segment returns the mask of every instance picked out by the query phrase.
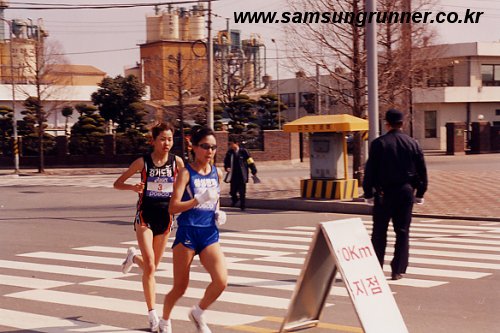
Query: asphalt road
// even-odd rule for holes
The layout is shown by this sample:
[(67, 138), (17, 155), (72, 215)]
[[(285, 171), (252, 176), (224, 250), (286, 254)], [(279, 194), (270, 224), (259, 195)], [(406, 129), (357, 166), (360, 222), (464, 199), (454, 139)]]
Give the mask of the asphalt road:
[[(138, 267), (125, 277), (118, 271), (126, 248), (135, 241), (132, 225), (135, 194), (104, 188), (93, 188), (83, 182), (81, 186), (10, 186), (0, 187), (0, 332), (129, 332), (144, 331), (146, 327), (146, 309), (142, 294)], [(472, 221), (414, 219), (412, 227), (411, 267), (404, 279), (389, 284), (409, 331), (413, 333), (441, 333), (500, 332), (498, 313), (500, 306), (500, 223)], [(230, 286), (207, 315), (213, 332), (276, 332), (285, 314), (315, 227), (320, 222), (354, 217), (346, 215), (287, 211), (250, 210), (243, 212), (228, 209), (229, 220), (220, 237), (230, 270)], [(320, 326), (306, 332), (362, 332), (361, 326), (341, 280), (337, 279), (327, 300)], [(186, 310), (197, 302), (208, 280), (203, 268), (195, 261), (189, 290), (176, 306), (174, 328), (177, 332), (192, 331), (186, 316)], [(171, 284), (171, 256), (168, 250), (158, 273), (158, 305)], [(369, 216), (362, 216), (366, 226), (370, 228)]]

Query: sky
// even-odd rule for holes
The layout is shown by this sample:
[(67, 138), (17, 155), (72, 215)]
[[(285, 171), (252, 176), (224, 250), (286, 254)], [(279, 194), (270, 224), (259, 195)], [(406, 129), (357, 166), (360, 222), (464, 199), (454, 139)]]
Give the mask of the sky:
[[(146, 38), (145, 15), (154, 13), (152, 6), (127, 9), (86, 10), (41, 10), (5, 9), (5, 19), (42, 19), (51, 39), (59, 42), (69, 62), (73, 64), (92, 65), (102, 70), (111, 76), (122, 74), (125, 67), (132, 67), (139, 59), (139, 44), (144, 43)], [(286, 41), (280, 24), (255, 25), (255, 24), (237, 25), (231, 22), (235, 11), (285, 11), (287, 7), (287, 0), (219, 0), (213, 2), (214, 16), (214, 30), (221, 30), (226, 28), (226, 18), (231, 18), (230, 28), (241, 30), (243, 40), (249, 38), (251, 33), (259, 33), (268, 49), (267, 72), (273, 76), (276, 72), (276, 45), (280, 57), (279, 62), (285, 61)], [(485, 11), (478, 24), (436, 24), (435, 26), (439, 34), (438, 43), (456, 43), (482, 41), (486, 42), (500, 41), (500, 0), (436, 0), (435, 10), (464, 12), (469, 8), (474, 11)], [(155, 0), (29, 0), (33, 3), (70, 4), (112, 4), (151, 3)], [(293, 77), (293, 73), (283, 66), (279, 66), (280, 78)], [(11, 6), (28, 0), (10, 0)], [(277, 45), (270, 42), (273, 38), (277, 41)], [(185, 7), (192, 7), (191, 3)]]

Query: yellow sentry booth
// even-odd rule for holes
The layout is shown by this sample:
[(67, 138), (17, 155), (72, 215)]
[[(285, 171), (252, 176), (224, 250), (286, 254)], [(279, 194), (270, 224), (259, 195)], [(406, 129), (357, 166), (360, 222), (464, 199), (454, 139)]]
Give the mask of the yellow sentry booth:
[(368, 132), (368, 121), (348, 114), (340, 114), (338, 115), (323, 115), (305, 116), (289, 123), (285, 124), (283, 128), (285, 132), (311, 133), (310, 138), (310, 157), (311, 179), (301, 180), (301, 197), (305, 198), (326, 199), (350, 199), (358, 197), (358, 183), (357, 179), (349, 179), (348, 172), (348, 162), (346, 133), (358, 131)]

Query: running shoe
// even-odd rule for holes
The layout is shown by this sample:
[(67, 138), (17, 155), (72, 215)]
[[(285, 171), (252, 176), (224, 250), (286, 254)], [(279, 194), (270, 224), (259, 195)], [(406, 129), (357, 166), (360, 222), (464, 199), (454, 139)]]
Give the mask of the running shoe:
[(133, 260), (137, 252), (135, 248), (134, 247), (130, 247), (127, 251), (127, 256), (125, 260), (123, 261), (122, 266), (122, 270), (123, 274), (125, 274), (129, 273), (134, 263)]
[(151, 332), (155, 332), (156, 333), (159, 331), (160, 321), (158, 317), (158, 316), (154, 310), (153, 310), (151, 311), (150, 311), (148, 316), (149, 320), (149, 323)]
[(159, 333), (172, 333), (171, 319), (170, 321), (170, 319), (166, 320), (165, 321), (162, 317), (160, 320), (159, 327)]
[(189, 315), (190, 320), (195, 324), (198, 333), (212, 333), (208, 326), (207, 325), (203, 317), (201, 309), (197, 306), (194, 306), (190, 312)]

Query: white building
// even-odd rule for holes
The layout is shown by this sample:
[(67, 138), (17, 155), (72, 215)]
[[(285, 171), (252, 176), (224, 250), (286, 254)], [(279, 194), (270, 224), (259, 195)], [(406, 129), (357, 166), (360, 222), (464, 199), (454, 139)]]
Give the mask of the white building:
[[(495, 126), (500, 126), (500, 42), (475, 42), (432, 46), (439, 59), (431, 60), (437, 63), (434, 73), (425, 77), (422, 88), (414, 88), (413, 93), (414, 122), (415, 137), (421, 144), (424, 149), (446, 150), (446, 122), (464, 122), (469, 125), (479, 120), (488, 121)], [(416, 53), (417, 60), (423, 60)]]
[[(74, 106), (79, 103), (92, 104), (91, 99), (91, 94), (99, 89), (98, 85), (86, 86), (66, 86), (55, 85), (47, 87), (42, 87), (43, 92), (42, 97), (44, 109), (48, 115), (46, 131), (54, 135), (64, 135), (65, 117), (62, 116), (61, 111), (64, 106)], [(25, 109), (23, 102), (30, 96), (36, 96), (36, 87), (33, 85), (15, 85), (15, 117), (18, 121), (23, 119), (21, 111)], [(0, 84), (0, 105), (12, 107), (12, 85), (8, 84)], [(74, 111), (72, 116), (69, 120), (70, 127), (78, 118), (78, 112)]]

